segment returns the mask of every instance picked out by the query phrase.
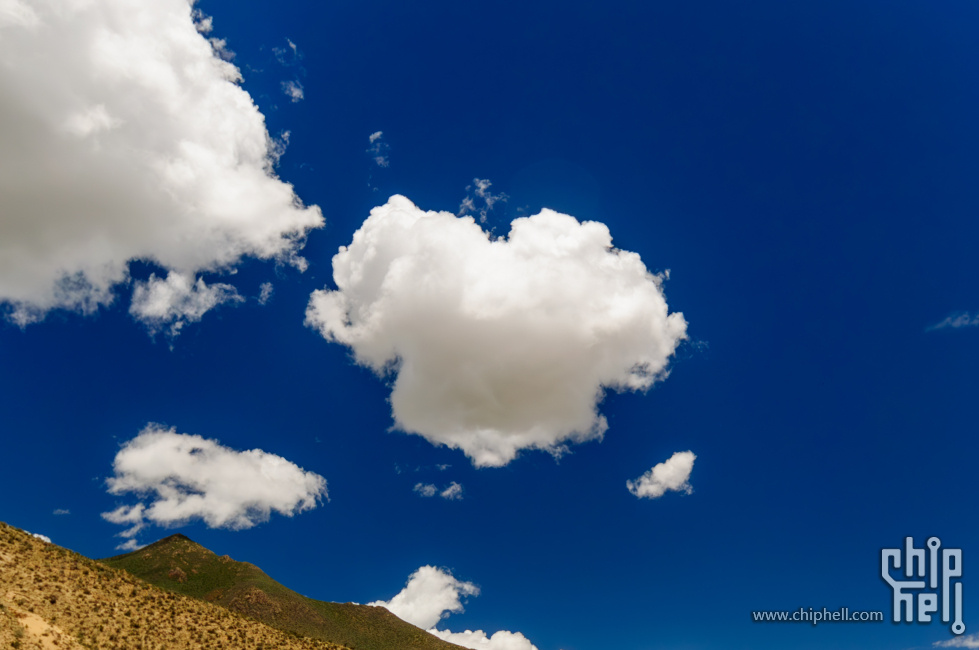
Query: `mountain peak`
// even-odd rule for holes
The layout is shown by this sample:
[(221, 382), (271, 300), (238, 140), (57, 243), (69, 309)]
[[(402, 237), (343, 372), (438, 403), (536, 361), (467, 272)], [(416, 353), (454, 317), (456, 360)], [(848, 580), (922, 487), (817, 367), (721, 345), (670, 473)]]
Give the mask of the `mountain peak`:
[(124, 570), (148, 582), (168, 590), (210, 602), (287, 632), (360, 650), (460, 650), (460, 646), (448, 643), (398, 618), (385, 608), (317, 601), (303, 596), (278, 583), (253, 564), (234, 560), (228, 556), (220, 556), (180, 534), (174, 534), (135, 552), (103, 560), (107, 565)]

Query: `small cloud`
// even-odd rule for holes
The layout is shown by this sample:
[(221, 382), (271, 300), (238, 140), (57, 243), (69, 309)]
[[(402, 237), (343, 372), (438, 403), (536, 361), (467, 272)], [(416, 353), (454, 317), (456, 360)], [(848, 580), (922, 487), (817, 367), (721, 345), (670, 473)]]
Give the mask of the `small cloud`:
[(462, 486), (458, 483), (454, 481), (440, 493), (440, 497), (449, 500), (461, 500), (463, 491)]
[(67, 509), (56, 509), (53, 511), (53, 515), (59, 516), (64, 515), (69, 515), (70, 511)]
[(436, 467), (439, 471), (444, 471), (451, 467), (451, 464), (437, 464)]
[(277, 61), (282, 65), (286, 67), (292, 67), (298, 65), (303, 56), (295, 43), (288, 38), (286, 39), (287, 45), (284, 47), (273, 47), (272, 50)]
[(169, 336), (176, 337), (187, 323), (198, 322), (206, 312), (224, 303), (236, 303), (244, 300), (232, 285), (216, 283), (208, 286), (202, 277), (193, 282), (192, 277), (181, 273), (170, 271), (165, 281), (152, 273), (148, 281), (136, 281), (129, 312), (137, 320), (146, 325), (152, 335), (166, 328)]
[(303, 99), (304, 99), (304, 89), (301, 83), (295, 80), (291, 80), (289, 81), (282, 82), (282, 90), (290, 99), (293, 103), (297, 103)]
[(31, 533), (32, 537), (36, 538), (46, 543), (51, 544), (52, 542), (51, 538), (48, 537), (44, 535), (35, 533)]
[(925, 331), (932, 331), (946, 329), (955, 329), (979, 326), (979, 314), (974, 315), (964, 312), (958, 312), (950, 315), (938, 323), (927, 327)]
[(429, 629), (428, 632), (447, 642), (474, 650), (539, 650), (521, 633), (502, 630), (497, 632), (490, 636), (481, 630), (458, 632), (453, 632), (446, 630)]
[(376, 601), (368, 603), (369, 606), (379, 606), (384, 607), (403, 620), (424, 629), (432, 627), (441, 619), (451, 613), (464, 611), (462, 598), (479, 595), (479, 589), (475, 584), (458, 580), (447, 571), (431, 566), (422, 566), (411, 575), (405, 587), (389, 601)]
[(414, 486), (413, 491), (426, 498), (433, 497), (437, 494), (442, 498), (448, 500), (462, 500), (463, 487), (458, 483), (454, 481), (440, 491), (435, 484), (418, 483)]
[(671, 458), (664, 462), (656, 465), (634, 482), (630, 480), (626, 484), (629, 491), (639, 498), (658, 498), (668, 491), (676, 491), (688, 494), (692, 493), (692, 487), (688, 482), (696, 456), (691, 451), (675, 452)]
[(437, 487), (433, 484), (428, 484), (418, 483), (414, 486), (413, 490), (419, 494), (424, 497), (432, 497), (438, 492)]
[(389, 156), (390, 147), (383, 137), (383, 131), (376, 131), (369, 136), (369, 140), (370, 146), (366, 149), (366, 153), (370, 155), (373, 161), (377, 166), (386, 168), (390, 165)]
[(435, 625), (450, 614), (464, 612), (463, 599), (470, 596), (478, 596), (481, 590), (474, 584), (456, 579), (448, 571), (431, 566), (423, 566), (411, 575), (404, 589), (389, 601), (375, 601), (367, 604), (386, 608), (403, 620), (427, 630), (431, 634), (451, 643), (476, 650), (538, 650), (522, 633), (502, 630), (489, 636), (481, 630), (460, 632), (435, 629)]
[(933, 647), (947, 647), (970, 648), (979, 648), (979, 634), (972, 634), (970, 635), (960, 636), (944, 641), (934, 642)]
[(117, 453), (113, 464), (114, 475), (106, 481), (110, 495), (137, 494), (141, 500), (133, 505), (122, 505), (101, 516), (109, 522), (129, 527), (118, 535), (131, 540), (148, 525), (175, 526), (199, 519), (209, 527), (236, 530), (246, 529), (269, 520), (272, 510), (288, 517), (315, 508), (328, 494), (323, 476), (307, 471), (279, 456), (257, 449), (238, 451), (197, 435), (184, 434), (151, 423)]
[(270, 282), (265, 282), (260, 285), (260, 293), (257, 299), (260, 305), (264, 305), (268, 303), (272, 296), (274, 291), (274, 285)]
[(131, 551), (135, 551), (143, 548), (147, 545), (143, 544), (140, 544), (135, 538), (131, 538), (116, 546), (116, 550)]
[(473, 184), (466, 186), (467, 195), (460, 204), (457, 216), (478, 214), (480, 223), (485, 223), (495, 204), (499, 202), (505, 203), (509, 197), (506, 193), (493, 194), (489, 189), (493, 183), (487, 179), (473, 178)]

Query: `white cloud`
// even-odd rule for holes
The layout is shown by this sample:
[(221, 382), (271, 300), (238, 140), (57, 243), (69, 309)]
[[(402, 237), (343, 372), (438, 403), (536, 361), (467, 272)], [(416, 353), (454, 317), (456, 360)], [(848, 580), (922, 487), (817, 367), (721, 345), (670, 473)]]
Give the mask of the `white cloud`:
[(244, 257), (280, 260), (304, 269), (305, 261), (297, 255), (306, 234), (324, 223), (319, 208), (302, 206), (290, 185), (279, 180), (273, 172), (275, 146), (266, 129), (263, 116), (240, 85), (239, 70), (221, 57), (221, 41), (203, 36), (212, 23), (183, 0), (136, 3), (126, 0), (96, 0), (84, 2), (0, 0), (0, 214), (0, 305), (8, 319), (23, 326), (43, 318), (48, 311), (59, 307), (88, 314), (113, 301), (115, 287), (128, 279), (131, 260), (143, 260), (190, 280), (205, 272), (229, 271)]
[(293, 103), (296, 103), (304, 99), (304, 88), (300, 82), (293, 80), (282, 82), (282, 91), (290, 98)]
[(390, 147), (387, 142), (383, 139), (383, 131), (376, 131), (369, 136), (369, 141), (370, 145), (366, 151), (371, 157), (375, 164), (381, 167), (388, 167), (390, 163), (389, 156)]
[(303, 469), (281, 457), (261, 450), (237, 451), (197, 435), (182, 434), (151, 423), (136, 437), (125, 444), (114, 459), (114, 475), (107, 480), (108, 492), (115, 495), (134, 493), (142, 498), (135, 505), (123, 505), (101, 516), (112, 523), (131, 526), (119, 535), (131, 539), (150, 523), (163, 526), (178, 525), (198, 518), (212, 528), (245, 529), (268, 520), (272, 511), (288, 516), (315, 508), (321, 499), (327, 497), (326, 482), (323, 477)]
[(258, 302), (262, 305), (266, 305), (273, 295), (274, 291), (274, 285), (270, 282), (265, 282), (260, 285), (260, 294), (258, 297)]
[(53, 515), (59, 516), (68, 515), (70, 514), (70, 510), (66, 509), (59, 509), (61, 508), (53, 510)]
[(102, 517), (111, 523), (130, 526), (118, 536), (127, 537), (133, 537), (149, 524), (145, 521), (144, 513), (146, 508), (142, 502), (131, 506), (120, 506), (110, 512), (102, 513)]
[(213, 31), (213, 17), (206, 15), (199, 9), (195, 9), (192, 13), (192, 17), (194, 21), (195, 27), (200, 34), (207, 34)]
[(482, 630), (458, 632), (453, 632), (434, 629), (429, 629), (428, 632), (450, 643), (476, 650), (539, 650), (520, 632), (498, 631), (489, 637)]
[(51, 544), (52, 542), (51, 538), (48, 537), (44, 535), (35, 533), (31, 533), (32, 536), (46, 543)]
[(403, 620), (425, 629), (432, 627), (441, 619), (451, 613), (464, 611), (462, 597), (479, 595), (479, 589), (472, 583), (460, 581), (447, 572), (435, 567), (426, 565), (421, 567), (411, 575), (404, 589), (388, 601), (374, 601), (367, 605), (384, 607)]
[(696, 456), (691, 451), (675, 452), (667, 461), (657, 464), (634, 482), (630, 480), (626, 482), (628, 490), (637, 497), (644, 498), (657, 498), (669, 491), (678, 491), (690, 494), (692, 490), (689, 479)]
[(460, 216), (470, 214), (478, 214), (480, 223), (486, 223), (489, 213), (497, 202), (506, 202), (509, 197), (504, 193), (494, 194), (488, 190), (492, 184), (488, 179), (473, 178), (473, 184), (466, 187), (467, 195), (460, 204), (457, 214)]
[(275, 57), (280, 64), (286, 67), (292, 67), (298, 65), (303, 56), (298, 47), (294, 42), (287, 38), (287, 47), (273, 47), (272, 50)]
[(452, 500), (461, 500), (463, 490), (461, 485), (453, 480), (440, 494), (443, 499)]
[(950, 315), (940, 322), (926, 328), (926, 331), (931, 331), (949, 328), (956, 329), (968, 327), (974, 327), (979, 326), (979, 314), (975, 315), (971, 315), (968, 313), (961, 312)]
[(537, 448), (560, 454), (567, 443), (602, 438), (608, 423), (596, 410), (605, 390), (644, 390), (667, 375), (667, 362), (687, 332), (682, 313), (669, 313), (661, 285), (666, 275), (651, 275), (637, 254), (612, 248), (608, 227), (545, 209), (539, 215), (513, 220), (508, 238), (492, 240), (471, 217), (458, 218), (447, 212), (423, 212), (403, 196), (393, 196), (384, 206), (376, 207), (352, 239), (333, 259), (333, 275), (338, 291), (322, 290), (312, 293), (305, 320), (329, 340), (351, 346), (357, 361), (381, 375), (397, 374), (390, 400), (396, 428), (423, 436), (431, 442), (463, 450), (477, 466), (503, 466), (522, 449)]
[(424, 497), (434, 497), (437, 493), (442, 499), (453, 500), (461, 500), (463, 491), (462, 485), (454, 481), (440, 491), (435, 484), (417, 483), (412, 490)]
[(0, 28), (11, 26), (26, 28), (34, 28), (40, 23), (39, 19), (35, 11), (28, 5), (21, 0), (0, 0)]
[(434, 497), (438, 490), (436, 486), (432, 484), (417, 483), (414, 487), (413, 490), (419, 494), (424, 497)]
[(932, 643), (934, 647), (949, 647), (972, 648), (979, 648), (979, 634), (970, 634), (972, 635), (958, 636), (945, 641), (936, 642)]
[[(227, 40), (212, 37), (207, 39), (213, 50), (215, 55), (222, 60), (226, 62), (232, 61), (235, 57), (235, 53), (227, 47)], [(195, 22), (195, 27), (200, 33), (200, 24)]]
[(147, 282), (137, 282), (133, 291), (130, 314), (148, 327), (151, 332), (155, 333), (167, 327), (171, 336), (176, 336), (186, 323), (199, 321), (204, 313), (221, 304), (229, 302), (236, 303), (244, 300), (232, 285), (219, 283), (207, 285), (201, 277), (194, 284), (190, 276), (170, 271), (165, 281), (152, 274)]
[(464, 611), (462, 599), (469, 596), (477, 596), (480, 590), (474, 584), (457, 580), (449, 572), (430, 566), (423, 566), (411, 575), (404, 589), (389, 601), (376, 601), (367, 604), (374, 606), (382, 606), (409, 623), (425, 629), (430, 633), (449, 642), (468, 648), (490, 650), (538, 650), (520, 632), (499, 631), (488, 637), (482, 630), (459, 632), (435, 629), (435, 625), (450, 614)]
[(115, 547), (117, 550), (130, 551), (135, 551), (145, 547), (146, 545), (139, 543), (135, 538), (131, 538), (120, 544)]

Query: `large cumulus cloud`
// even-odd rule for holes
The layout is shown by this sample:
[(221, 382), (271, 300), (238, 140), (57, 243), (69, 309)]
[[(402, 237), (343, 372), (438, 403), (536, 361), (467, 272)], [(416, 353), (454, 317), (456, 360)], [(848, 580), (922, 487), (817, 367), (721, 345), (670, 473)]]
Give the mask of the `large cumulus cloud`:
[(666, 375), (668, 360), (687, 333), (683, 314), (669, 312), (662, 288), (663, 276), (650, 273), (637, 253), (614, 249), (608, 227), (545, 209), (536, 215), (514, 220), (507, 238), (492, 239), (472, 218), (421, 210), (402, 196), (394, 196), (384, 205), (373, 209), (368, 219), (332, 260), (336, 289), (313, 292), (307, 309), (307, 324), (318, 329), (325, 338), (350, 346), (357, 361), (380, 374), (397, 373), (390, 399), (396, 427), (464, 451), (477, 466), (501, 466), (511, 461), (522, 448), (539, 448), (559, 454), (565, 444), (602, 437), (608, 425), (597, 409), (605, 389), (644, 390)]
[(189, 0), (0, 0), (0, 214), (0, 310), (22, 326), (59, 307), (88, 313), (113, 300), (113, 286), (127, 279), (130, 260), (152, 261), (174, 275), (172, 281), (193, 287), (200, 272), (229, 270), (245, 255), (305, 265), (297, 252), (307, 231), (323, 224), (319, 208), (302, 206), (291, 186), (275, 177), (273, 166), (280, 149), (269, 137), (262, 115), (241, 86), (238, 68), (221, 58), (204, 34), (211, 21), (196, 21)]

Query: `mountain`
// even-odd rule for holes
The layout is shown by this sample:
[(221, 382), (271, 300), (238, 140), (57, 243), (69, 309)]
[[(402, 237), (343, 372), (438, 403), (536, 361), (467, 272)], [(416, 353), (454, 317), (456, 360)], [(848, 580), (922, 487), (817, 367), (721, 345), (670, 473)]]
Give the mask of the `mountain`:
[(245, 649), (280, 650), (347, 650), (343, 646), (321, 640), (300, 637), (234, 613), (223, 607), (162, 589), (131, 575), (36, 538), (25, 532), (0, 522), (0, 648), (22, 650), (237, 650)]
[(446, 642), (400, 619), (384, 608), (318, 601), (303, 596), (278, 583), (253, 564), (236, 561), (227, 556), (220, 556), (178, 533), (134, 552), (101, 560), (104, 565), (123, 570), (158, 587), (224, 607), (233, 612), (262, 622), (286, 632), (341, 645), (356, 650), (460, 650), (460, 646)]

